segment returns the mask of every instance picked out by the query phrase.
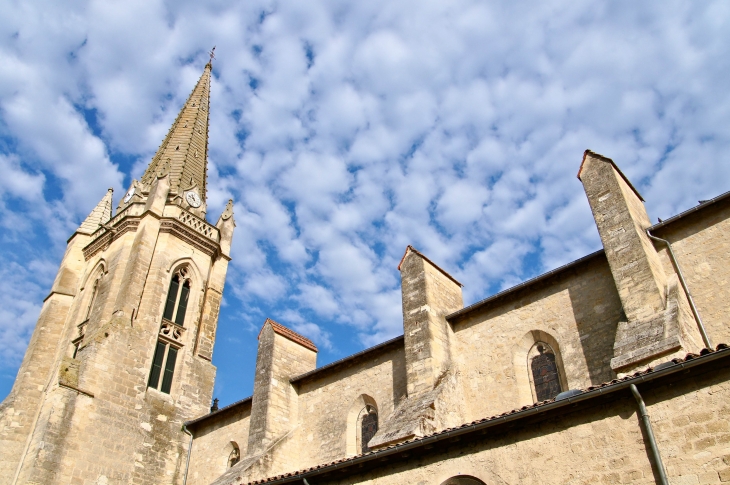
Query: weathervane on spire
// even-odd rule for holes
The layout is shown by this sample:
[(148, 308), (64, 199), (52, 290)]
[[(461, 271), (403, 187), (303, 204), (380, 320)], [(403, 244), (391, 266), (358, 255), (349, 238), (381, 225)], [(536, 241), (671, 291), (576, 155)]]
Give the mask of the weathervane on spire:
[(212, 62), (214, 58), (215, 60), (214, 50), (215, 52), (216, 47), (214, 46), (210, 52), (209, 54), (210, 58), (209, 63), (212, 67)]

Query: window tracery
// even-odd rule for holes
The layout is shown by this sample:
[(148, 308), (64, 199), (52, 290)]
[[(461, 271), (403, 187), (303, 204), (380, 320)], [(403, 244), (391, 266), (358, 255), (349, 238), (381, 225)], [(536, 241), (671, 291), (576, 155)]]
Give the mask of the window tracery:
[(191, 285), (189, 274), (189, 270), (186, 266), (176, 272), (172, 278), (170, 284), (163, 314), (163, 318), (180, 326), (184, 326), (185, 315), (187, 308)]

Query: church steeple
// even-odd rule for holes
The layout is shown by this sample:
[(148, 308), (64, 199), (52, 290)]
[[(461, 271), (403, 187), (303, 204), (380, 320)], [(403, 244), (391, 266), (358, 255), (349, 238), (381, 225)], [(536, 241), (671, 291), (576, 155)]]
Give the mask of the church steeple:
[(107, 193), (82, 223), (77, 230), (77, 232), (85, 234), (92, 234), (103, 224), (107, 222), (111, 219), (112, 211), (112, 201), (113, 189), (109, 188)]
[(141, 180), (145, 185), (150, 186), (159, 172), (169, 170), (170, 180), (170, 194), (180, 194), (193, 186), (197, 186), (202, 200), (206, 199), (208, 132), (210, 80), (212, 65), (210, 61), (205, 67), (199, 80), (149, 165)]

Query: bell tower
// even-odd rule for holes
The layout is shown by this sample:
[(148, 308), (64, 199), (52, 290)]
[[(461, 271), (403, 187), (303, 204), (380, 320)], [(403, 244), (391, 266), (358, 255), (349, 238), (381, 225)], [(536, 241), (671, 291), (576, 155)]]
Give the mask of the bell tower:
[(111, 189), (71, 237), (56, 278), (42, 310), (11, 393), (0, 406), (0, 484), (134, 483), (139, 484), (182, 483), (189, 437), (180, 430), (184, 422), (208, 412), (216, 372), (211, 360), (234, 227), (232, 200), (214, 225), (207, 221), (207, 155), (211, 65), (210, 61), (141, 179), (133, 181), (113, 215)]

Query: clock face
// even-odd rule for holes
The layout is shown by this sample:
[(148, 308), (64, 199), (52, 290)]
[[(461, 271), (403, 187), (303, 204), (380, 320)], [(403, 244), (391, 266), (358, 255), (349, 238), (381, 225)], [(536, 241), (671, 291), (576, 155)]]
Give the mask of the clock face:
[(201, 203), (202, 202), (200, 196), (195, 192), (191, 191), (186, 193), (186, 200), (191, 207), (196, 208), (200, 207)]
[(135, 186), (131, 187), (125, 196), (124, 195), (123, 202), (125, 203), (129, 202), (129, 201), (133, 196), (135, 192)]

